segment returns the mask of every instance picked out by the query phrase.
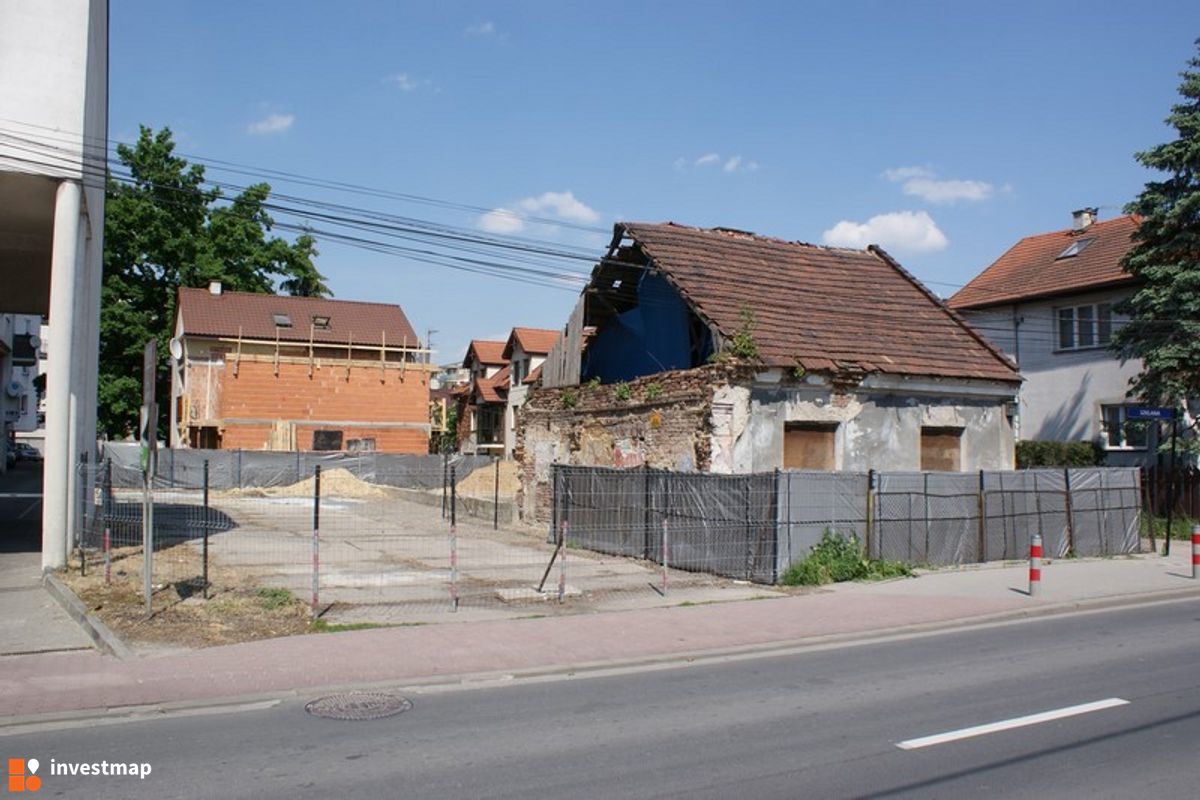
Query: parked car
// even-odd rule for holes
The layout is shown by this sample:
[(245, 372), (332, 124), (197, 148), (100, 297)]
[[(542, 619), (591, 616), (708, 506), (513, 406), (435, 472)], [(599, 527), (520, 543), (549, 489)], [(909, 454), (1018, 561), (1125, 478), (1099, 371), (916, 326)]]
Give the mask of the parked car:
[(28, 443), (22, 442), (17, 442), (13, 449), (17, 461), (39, 461), (43, 460), (42, 453)]

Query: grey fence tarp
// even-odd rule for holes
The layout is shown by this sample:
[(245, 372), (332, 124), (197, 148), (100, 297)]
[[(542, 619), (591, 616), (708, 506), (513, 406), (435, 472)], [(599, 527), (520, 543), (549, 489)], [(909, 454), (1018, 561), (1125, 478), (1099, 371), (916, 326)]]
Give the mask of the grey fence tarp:
[[(445, 459), (439, 455), (411, 455), (370, 452), (362, 453), (341, 453), (181, 449), (161, 449), (158, 454), (158, 465), (155, 481), (155, 488), (200, 489), (203, 485), (204, 462), (209, 462), (209, 487), (215, 491), (241, 488), (286, 486), (311, 477), (318, 463), (325, 470), (343, 468), (367, 482), (403, 488), (434, 489), (442, 486), (444, 470), (453, 465), (456, 480), (460, 481), (476, 469), (494, 463), (491, 457), (454, 454)], [(119, 488), (138, 488), (142, 482), (138, 444), (109, 443), (104, 446), (104, 457), (112, 463), (112, 486)]]
[(774, 581), (793, 562), (805, 557), (826, 531), (859, 537), (872, 557), (934, 566), (1027, 558), (1032, 534), (1041, 533), (1049, 557), (1111, 555), (1139, 550), (1140, 475), (1134, 468), (1050, 469), (967, 473), (921, 472), (870, 473), (791, 471), (745, 475), (724, 475), (557, 465), (554, 480), (554, 522), (569, 521), (569, 542), (597, 551), (660, 561), (662, 521), (668, 522), (670, 566), (763, 582)]

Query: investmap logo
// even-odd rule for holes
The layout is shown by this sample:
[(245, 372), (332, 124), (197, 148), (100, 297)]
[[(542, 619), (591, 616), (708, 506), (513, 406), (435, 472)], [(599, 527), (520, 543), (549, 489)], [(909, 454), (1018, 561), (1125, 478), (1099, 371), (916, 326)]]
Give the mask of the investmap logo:
[(40, 764), (37, 758), (26, 759), (20, 758), (9, 758), (8, 763), (8, 775), (7, 788), (10, 793), (36, 792), (42, 787), (42, 780), (37, 774)]
[[(110, 777), (134, 777), (144, 780), (152, 772), (152, 765), (148, 763), (128, 762), (61, 762), (51, 758), (45, 774), (71, 777), (80, 776), (105, 778)], [(38, 774), (41, 764), (37, 758), (9, 758), (7, 789), (10, 794), (19, 793), (36, 793), (43, 787), (42, 776)]]

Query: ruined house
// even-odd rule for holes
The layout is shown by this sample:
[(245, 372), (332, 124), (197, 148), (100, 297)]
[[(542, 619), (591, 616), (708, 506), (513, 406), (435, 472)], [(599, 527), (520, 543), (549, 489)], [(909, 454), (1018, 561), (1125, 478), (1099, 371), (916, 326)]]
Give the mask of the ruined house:
[(814, 246), (724, 228), (702, 229), (673, 224), (617, 223), (609, 248), (596, 267), (521, 414), (516, 453), (522, 464), (522, 510), (528, 519), (545, 517), (552, 463), (623, 467), (642, 466), (720, 473), (751, 473), (783, 468), (831, 470), (949, 470), (1011, 469), (1015, 463), (1011, 415), (1021, 379), (1012, 361), (975, 331), (878, 246), (860, 250)]
[(430, 429), (428, 390), (430, 371), (427, 355), (401, 308), (397, 305), (224, 291), (218, 281), (206, 288), (180, 288), (171, 353), (170, 445), (174, 447), (269, 450), (370, 451), (423, 454), (427, 452)]

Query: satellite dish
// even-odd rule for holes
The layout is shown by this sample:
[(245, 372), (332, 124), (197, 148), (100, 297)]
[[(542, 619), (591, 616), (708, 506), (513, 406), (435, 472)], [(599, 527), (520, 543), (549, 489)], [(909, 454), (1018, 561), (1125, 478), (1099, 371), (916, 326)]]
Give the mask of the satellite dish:
[(183, 356), (183, 347), (181, 341), (178, 337), (176, 337), (169, 340), (169, 351), (172, 358), (177, 362), (181, 360)]
[(34, 333), (29, 336), (29, 343), (32, 348), (36, 350), (40, 347), (41, 343), (40, 337)]
[(22, 395), (24, 391), (24, 387), (21, 382), (14, 380), (8, 383), (5, 388), (6, 394), (11, 398), (16, 398)]

